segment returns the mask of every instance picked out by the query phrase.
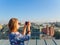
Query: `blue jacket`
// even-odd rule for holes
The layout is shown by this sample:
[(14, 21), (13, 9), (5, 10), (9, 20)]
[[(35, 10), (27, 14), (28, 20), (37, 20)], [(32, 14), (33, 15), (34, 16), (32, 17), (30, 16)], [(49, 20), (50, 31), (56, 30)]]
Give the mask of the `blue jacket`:
[(20, 34), (22, 33), (17, 32), (15, 33), (13, 32), (9, 34), (9, 38), (10, 42), (11, 45), (24, 45), (24, 41), (26, 41), (30, 39), (30, 35), (29, 34), (25, 35)]

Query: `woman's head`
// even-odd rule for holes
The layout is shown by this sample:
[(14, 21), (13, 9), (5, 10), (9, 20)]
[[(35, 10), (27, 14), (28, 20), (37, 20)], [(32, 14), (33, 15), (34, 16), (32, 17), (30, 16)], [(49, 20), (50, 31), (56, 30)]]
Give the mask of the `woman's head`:
[(9, 21), (8, 26), (10, 30), (10, 31), (15, 30), (17, 30), (19, 27), (18, 23), (18, 19), (16, 18), (11, 18)]

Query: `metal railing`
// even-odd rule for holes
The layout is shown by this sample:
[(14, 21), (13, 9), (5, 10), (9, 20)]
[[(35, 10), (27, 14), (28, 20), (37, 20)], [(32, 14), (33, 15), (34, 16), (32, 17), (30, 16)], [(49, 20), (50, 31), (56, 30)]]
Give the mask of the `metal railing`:
[[(34, 39), (34, 43), (36, 43), (32, 45), (38, 45), (39, 45), (38, 42), (39, 39), (41, 42), (41, 37), (39, 36), (43, 33), (39, 32), (32, 32), (32, 33), (37, 35), (31, 36), (32, 39), (33, 36)], [(42, 38), (44, 43), (44, 45), (48, 45), (47, 42), (48, 44), (47, 40)], [(54, 45), (58, 45), (54, 39), (52, 37), (51, 39), (54, 44)], [(33, 41), (31, 40), (28, 42), (28, 44), (28, 45), (30, 45), (32, 44), (29, 44), (30, 43), (32, 42), (33, 44)]]
[[(38, 45), (38, 38), (39, 37), (41, 36), (35, 36), (36, 44), (37, 45)], [(54, 44), (54, 45), (58, 45), (57, 44), (53, 38), (52, 36), (51, 39)], [(38, 35), (43, 34), (40, 32), (32, 32)], [(44, 39), (42, 38), (44, 41), (45, 45), (48, 45), (46, 39)], [(39, 39), (40, 41), (41, 38)], [(33, 35), (32, 37), (34, 37)]]

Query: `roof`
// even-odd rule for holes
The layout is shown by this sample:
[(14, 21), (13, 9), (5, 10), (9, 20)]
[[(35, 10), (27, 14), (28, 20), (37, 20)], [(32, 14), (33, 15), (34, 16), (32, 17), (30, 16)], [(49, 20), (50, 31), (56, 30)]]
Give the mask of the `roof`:
[[(30, 40), (28, 44), (29, 45), (60, 45), (60, 40), (52, 39), (42, 39), (40, 40)], [(9, 45), (9, 40), (0, 40), (0, 45)], [(26, 45), (26, 42), (25, 43)]]

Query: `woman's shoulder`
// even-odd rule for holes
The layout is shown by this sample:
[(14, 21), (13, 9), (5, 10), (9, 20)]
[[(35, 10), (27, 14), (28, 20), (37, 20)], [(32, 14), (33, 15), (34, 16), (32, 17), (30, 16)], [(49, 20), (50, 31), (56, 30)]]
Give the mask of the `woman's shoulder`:
[(12, 36), (23, 37), (23, 34), (22, 34), (18, 32), (12, 32), (8, 35)]
[(17, 35), (21, 34), (18, 32), (13, 32), (9, 33), (9, 36)]
[(18, 32), (12, 32), (9, 34), (21, 34)]

